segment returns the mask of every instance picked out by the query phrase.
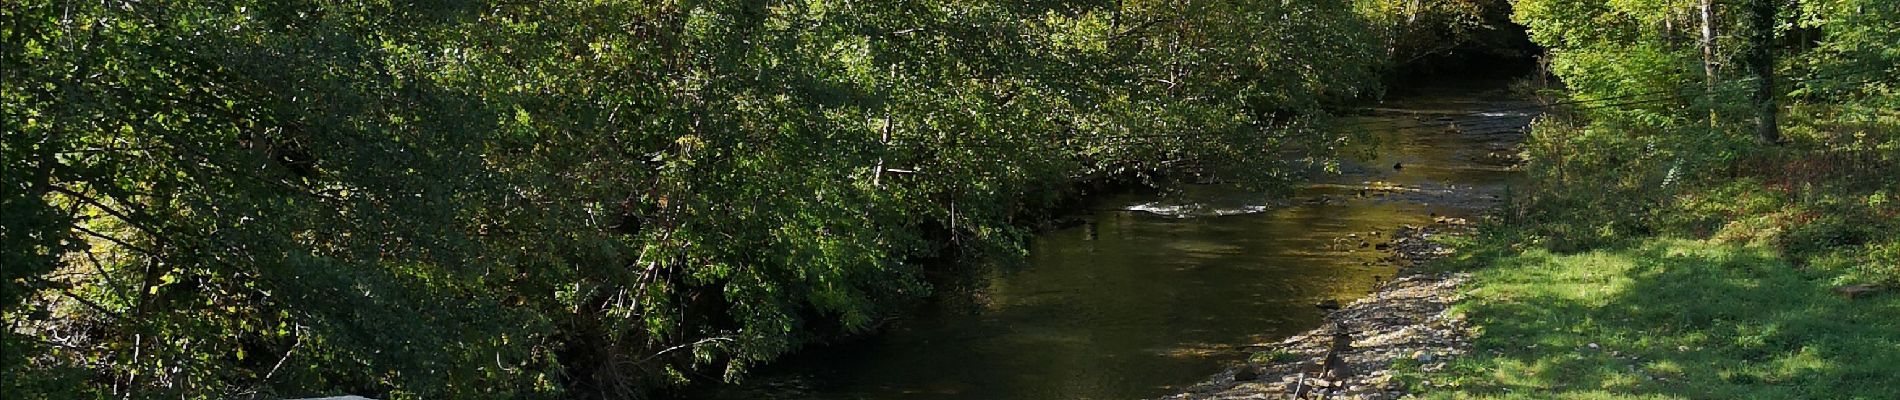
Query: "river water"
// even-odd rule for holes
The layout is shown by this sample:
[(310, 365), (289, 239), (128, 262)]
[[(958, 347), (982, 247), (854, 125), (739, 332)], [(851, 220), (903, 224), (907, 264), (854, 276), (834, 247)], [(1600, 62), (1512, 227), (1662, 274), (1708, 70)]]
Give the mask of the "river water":
[(709, 396), (723, 399), (1137, 399), (1165, 395), (1202, 380), (1248, 354), (1250, 349), (1320, 325), (1323, 312), (1313, 305), (1327, 298), (1347, 303), (1366, 294), (1378, 280), (1398, 272), (1376, 245), (1399, 226), (1432, 224), (1434, 216), (1469, 216), (1493, 202), (1517, 174), (1496, 156), (1511, 153), (1530, 117), (1526, 105), (1489, 85), (1477, 88), (1424, 89), (1378, 105), (1343, 125), (1364, 131), (1366, 140), (1342, 161), (1342, 173), (1318, 176), (1289, 198), (1220, 185), (1183, 185), (1147, 193), (1130, 193), (1098, 199), (1078, 226), (1044, 232), (1034, 238), (1027, 267), (992, 268), (956, 293), (947, 293), (920, 312), (864, 339), (806, 351), (763, 369), (744, 384)]

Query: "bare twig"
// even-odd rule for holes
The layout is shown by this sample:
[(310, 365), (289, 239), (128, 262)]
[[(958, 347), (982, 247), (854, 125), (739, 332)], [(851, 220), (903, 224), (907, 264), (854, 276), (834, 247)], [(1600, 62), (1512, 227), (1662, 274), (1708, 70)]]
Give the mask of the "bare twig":
[(707, 343), (716, 342), (734, 342), (735, 340), (729, 337), (713, 337), (670, 347), (650, 355), (636, 362), (636, 364), (644, 363), (667, 353), (678, 350), (683, 348), (694, 347)]
[(123, 321), (124, 317), (118, 313), (110, 310), (92, 301), (83, 298), (67, 290), (59, 290), (59, 293), (66, 297), (86, 306), (103, 315), (118, 321)]
[(285, 352), (285, 353), (260, 380), (253, 389), (253, 391), (267, 383), (274, 375), (294, 354), (301, 346), (305, 333), (305, 328), (300, 324), (295, 326), (294, 330), (296, 337), (292, 347)]
[(161, 257), (156, 251), (144, 248), (130, 243), (124, 240), (95, 231), (79, 225), (73, 225), (72, 228), (88, 235), (99, 238), (147, 255), (156, 258)]

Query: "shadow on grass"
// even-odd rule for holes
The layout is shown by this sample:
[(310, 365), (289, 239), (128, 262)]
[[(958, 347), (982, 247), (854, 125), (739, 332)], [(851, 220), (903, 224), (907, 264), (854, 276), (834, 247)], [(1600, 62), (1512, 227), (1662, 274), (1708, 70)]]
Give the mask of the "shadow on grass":
[(1471, 297), (1458, 308), (1480, 329), (1474, 352), (1441, 372), (1407, 375), (1422, 390), (1431, 397), (1580, 398), (1680, 398), (1891, 399), (1900, 396), (1900, 296), (1889, 295), (1853, 301), (1834, 296), (1825, 284), (1809, 280), (1766, 249), (1682, 240), (1650, 239), (1601, 250), (1562, 255), (1534, 250), (1517, 254), (1491, 252), (1472, 260), (1490, 265), (1475, 269)]

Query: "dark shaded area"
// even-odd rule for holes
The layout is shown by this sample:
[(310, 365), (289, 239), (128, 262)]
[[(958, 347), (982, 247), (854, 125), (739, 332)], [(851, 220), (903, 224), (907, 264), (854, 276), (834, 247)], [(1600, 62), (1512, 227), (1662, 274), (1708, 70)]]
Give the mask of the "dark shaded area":
[(1447, 52), (1426, 56), (1409, 63), (1399, 65), (1394, 72), (1389, 83), (1394, 89), (1408, 89), (1437, 78), (1493, 79), (1521, 77), (1536, 73), (1538, 68), (1537, 56), (1543, 51), (1530, 42), (1521, 25), (1511, 24), (1505, 29), (1494, 34), (1504, 47), (1495, 47), (1474, 43), (1467, 43)]
[(1443, 79), (1494, 79), (1524, 77), (1538, 72), (1538, 58), (1544, 51), (1531, 41), (1525, 27), (1513, 21), (1511, 4), (1504, 0), (1479, 0), (1466, 3), (1475, 14), (1442, 12), (1427, 13), (1410, 23), (1401, 23), (1394, 53), (1394, 64), (1387, 83), (1395, 91), (1405, 91)]

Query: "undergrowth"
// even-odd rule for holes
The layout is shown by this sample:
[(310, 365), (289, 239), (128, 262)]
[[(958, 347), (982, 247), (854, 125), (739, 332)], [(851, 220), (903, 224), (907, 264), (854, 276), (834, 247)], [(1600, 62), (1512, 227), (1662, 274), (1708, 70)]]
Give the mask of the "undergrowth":
[[(1900, 172), (1900, 121), (1890, 115), (1869, 119), (1844, 118), (1823, 106), (1795, 105), (1787, 115), (1786, 144), (1755, 144), (1734, 125), (1703, 127), (1679, 122), (1654, 124), (1555, 117), (1537, 123), (1528, 148), (1531, 180), (1515, 190), (1511, 203), (1473, 235), (1456, 240), (1461, 254), (1431, 268), (1472, 272), (1468, 297), (1452, 310), (1472, 322), (1475, 349), (1440, 370), (1402, 369), (1397, 379), (1428, 398), (1617, 399), (1677, 398), (1890, 399), (1900, 389), (1900, 232), (1900, 188), (1893, 177)], [(1873, 288), (1872, 294), (1845, 295), (1847, 288)]]

